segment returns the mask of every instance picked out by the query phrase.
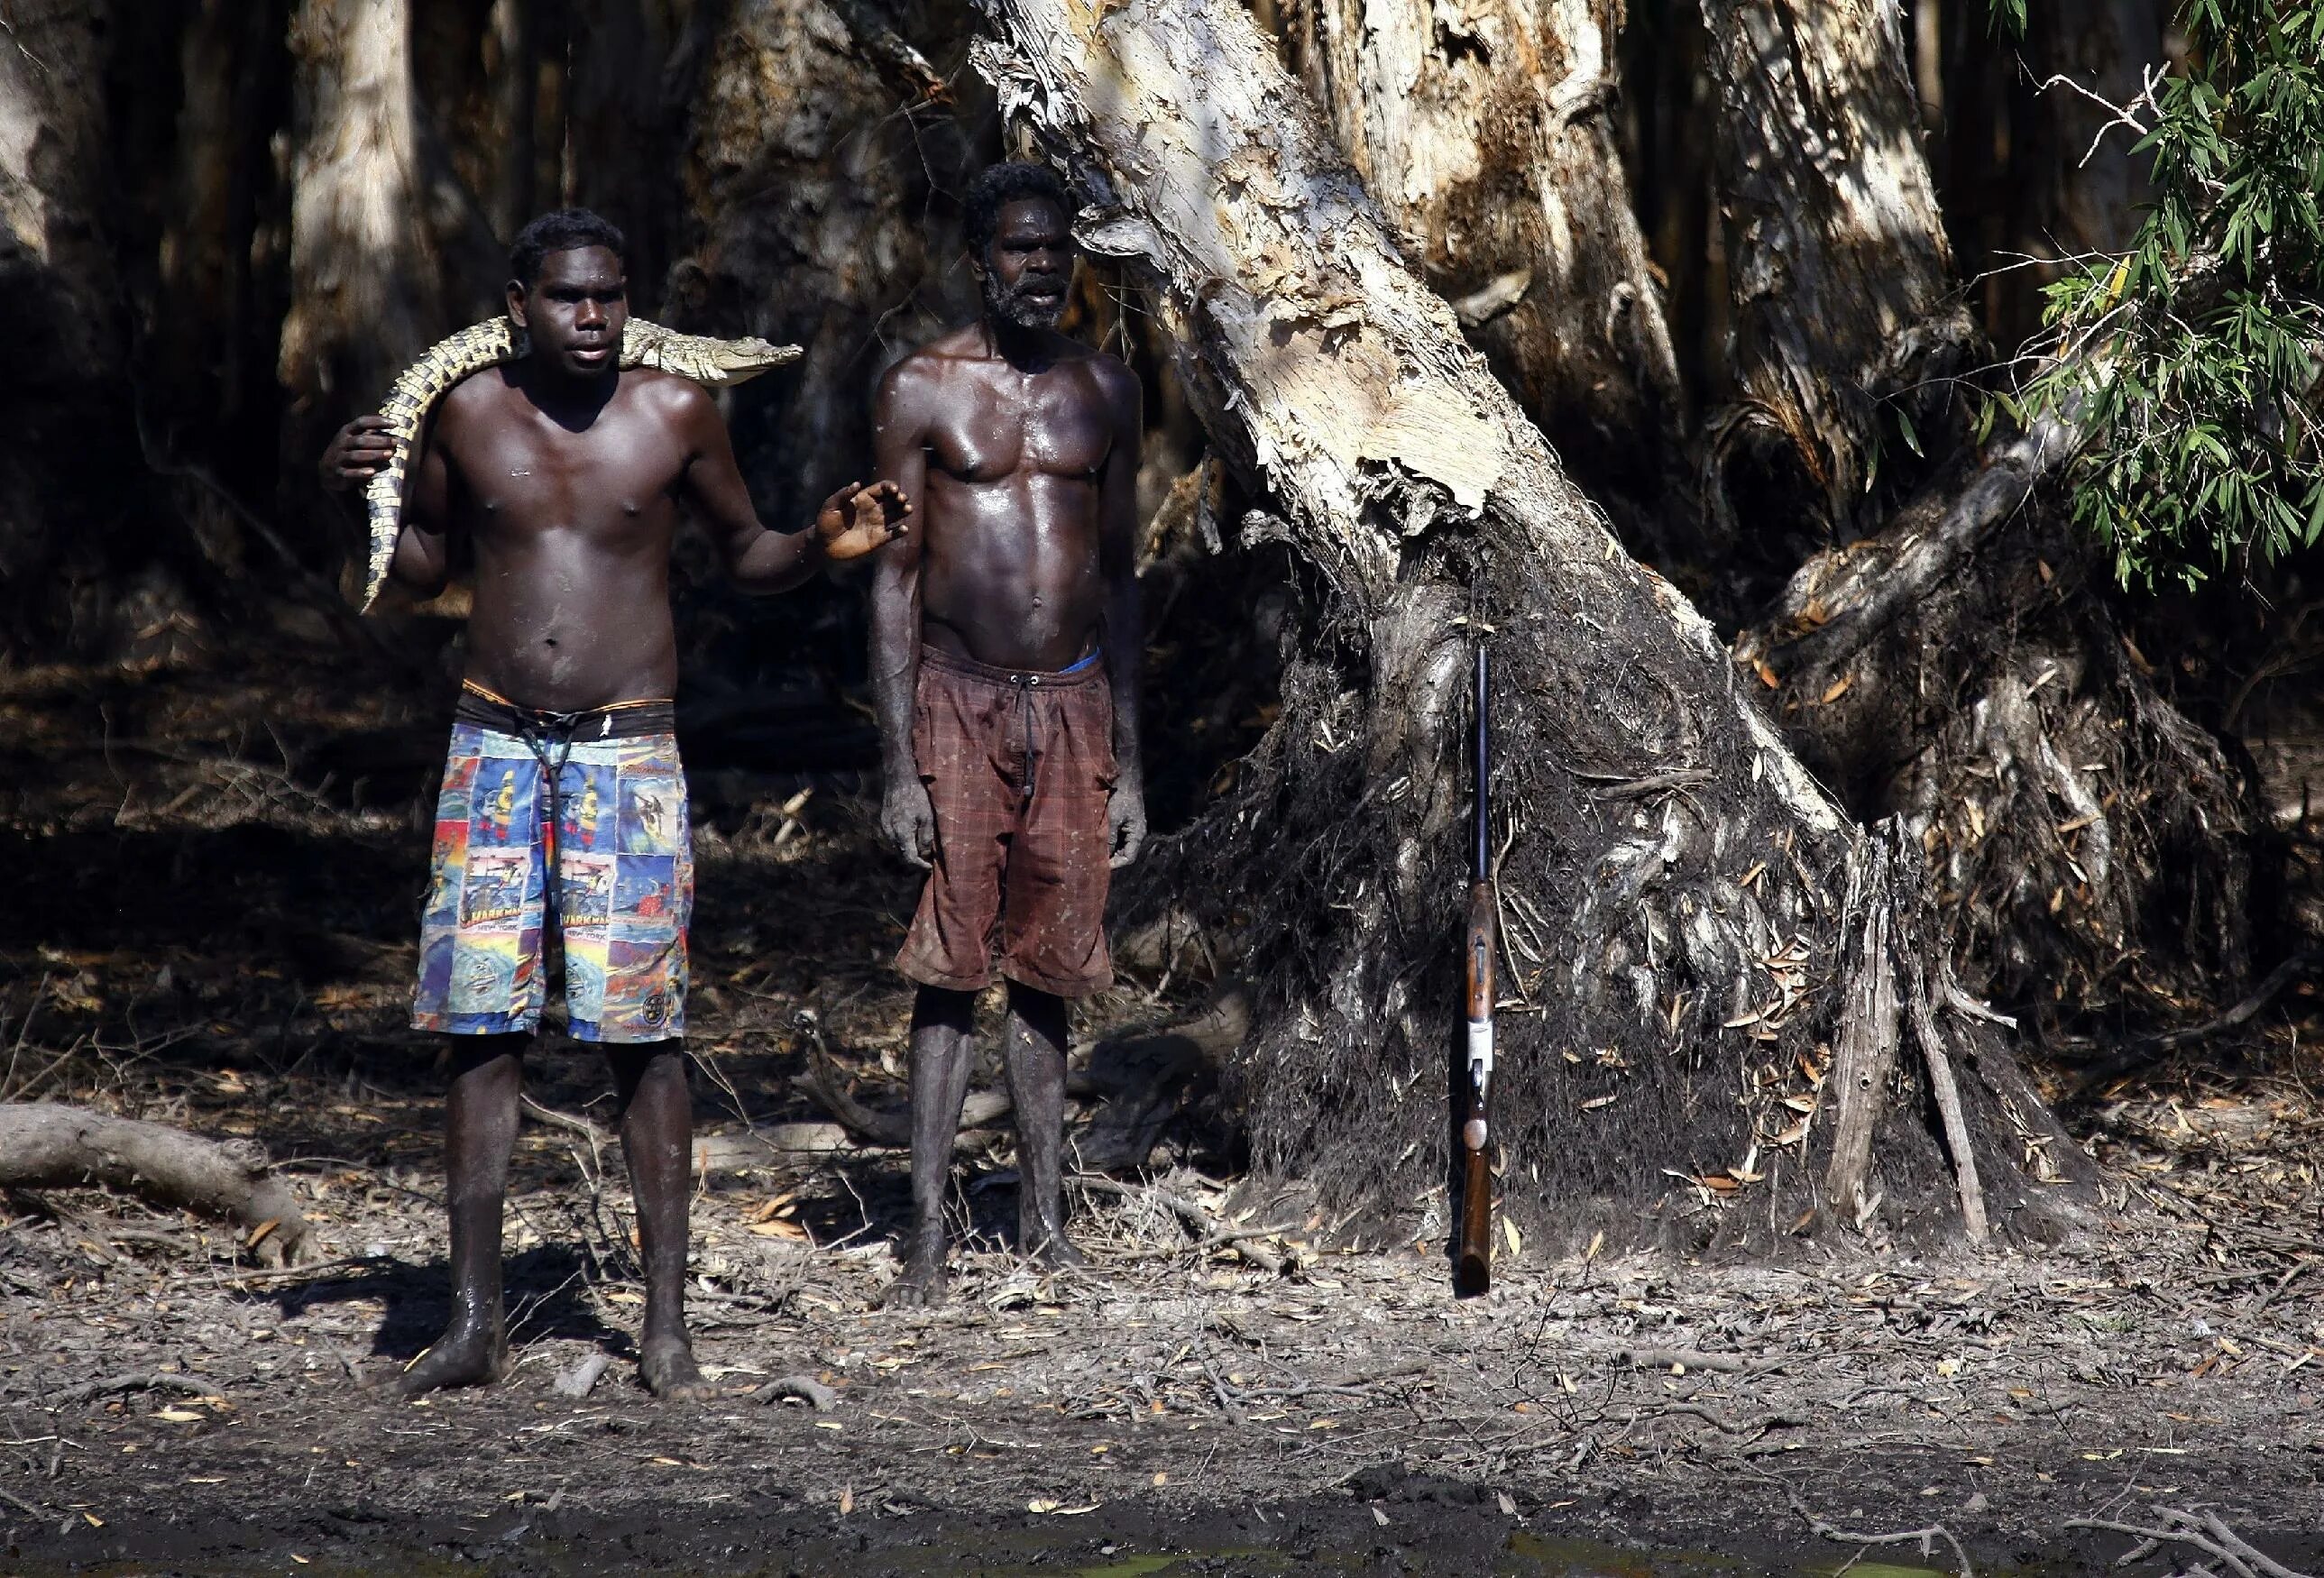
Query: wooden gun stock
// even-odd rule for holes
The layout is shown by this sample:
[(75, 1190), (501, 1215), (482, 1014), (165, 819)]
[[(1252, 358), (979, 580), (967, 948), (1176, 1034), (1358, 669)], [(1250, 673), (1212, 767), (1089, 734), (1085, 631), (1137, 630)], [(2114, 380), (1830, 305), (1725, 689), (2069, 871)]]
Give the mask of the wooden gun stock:
[(1486, 1045), (1489, 1068), (1494, 995), (1493, 942), (1494, 908), (1490, 886), (1479, 882), (1471, 888), (1464, 948), (1466, 1047), (1462, 1061), (1465, 1091), (1461, 1137), (1463, 1156), (1462, 1201), (1455, 1260), (1455, 1292), (1465, 1297), (1489, 1289), (1491, 1267), (1489, 1139), (1484, 1091), (1475, 1076), (1475, 1056), (1480, 1037)]

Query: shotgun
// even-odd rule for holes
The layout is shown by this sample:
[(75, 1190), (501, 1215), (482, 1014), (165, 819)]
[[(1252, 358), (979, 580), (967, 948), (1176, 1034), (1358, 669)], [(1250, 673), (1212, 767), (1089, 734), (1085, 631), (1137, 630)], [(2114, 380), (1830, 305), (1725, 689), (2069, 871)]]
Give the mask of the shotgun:
[(1466, 1040), (1465, 1088), (1460, 1099), (1462, 1184), (1454, 1280), (1456, 1294), (1464, 1297), (1483, 1293), (1489, 1286), (1491, 1260), (1488, 1099), (1494, 1058), (1494, 936), (1496, 911), (1490, 880), (1489, 752), (1487, 652), (1480, 641), (1475, 653), (1473, 713), (1474, 780), (1472, 873), (1468, 900), (1463, 953)]

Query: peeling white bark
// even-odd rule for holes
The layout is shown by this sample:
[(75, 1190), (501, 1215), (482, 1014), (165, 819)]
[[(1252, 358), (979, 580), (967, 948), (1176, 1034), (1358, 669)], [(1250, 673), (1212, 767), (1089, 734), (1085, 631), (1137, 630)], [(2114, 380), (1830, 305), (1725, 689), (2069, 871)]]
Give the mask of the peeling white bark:
[(1645, 448), (1679, 425), (1679, 374), (1609, 115), (1615, 87), (1612, 56), (1622, 17), (1618, 0), (1314, 0), (1288, 10), (1285, 32), (1292, 65), (1322, 102), (1339, 144), (1389, 217), (1407, 255), (1434, 289), (1459, 302), (1460, 316), (1534, 417), (1569, 442), (1593, 430)]

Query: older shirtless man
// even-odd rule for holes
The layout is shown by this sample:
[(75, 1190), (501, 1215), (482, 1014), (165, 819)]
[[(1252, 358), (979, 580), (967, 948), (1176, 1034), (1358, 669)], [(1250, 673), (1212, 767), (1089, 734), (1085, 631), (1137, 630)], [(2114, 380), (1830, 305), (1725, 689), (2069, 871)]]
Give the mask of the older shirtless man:
[(984, 301), (980, 319), (903, 359), (882, 380), (874, 413), (877, 474), (921, 503), (921, 530), (882, 552), (872, 592), (873, 656), (886, 771), (883, 828), (908, 860), (930, 870), (898, 967), (918, 983), (911, 1045), (913, 1223), (903, 1272), (884, 1295), (891, 1304), (934, 1303), (946, 1282), (942, 1204), (973, 1056), (973, 1005), (998, 955), (1010, 999), (1004, 1052), (1019, 1140), (1019, 1249), (1058, 1265), (1081, 1261), (1064, 1228), (1060, 1158), (1068, 998), (1103, 988), (1112, 978), (1102, 924), (1110, 870), (1133, 860), (1146, 834), (1138, 737), (1138, 678), (1143, 641), (1135, 570), (1135, 484), (1142, 426), (1139, 385), (1128, 367), (1058, 333), (1074, 256), (1065, 191), (1047, 167), (1009, 162), (982, 171), (969, 195), (966, 232)]
[[(766, 594), (798, 585), (824, 561), (867, 554), (900, 531), (909, 506), (890, 485), (842, 489), (825, 502), (813, 532), (779, 535), (759, 522), (717, 408), (705, 389), (677, 375), (616, 366), (627, 312), (622, 235), (597, 216), (573, 209), (537, 218), (515, 239), (505, 299), (511, 319), (530, 340), (525, 358), (466, 380), (447, 395), (416, 449), (392, 576), (403, 588), (431, 595), (447, 584), (453, 533), (465, 538), (475, 560), (466, 668), (436, 822), (433, 882), (424, 915), (414, 1025), (458, 1038), (446, 1121), (454, 1306), (447, 1330), (401, 1377), (405, 1392), (495, 1381), (509, 1364), (502, 1298), (502, 1215), (526, 1045), (540, 1025), (546, 992), (543, 934), (552, 922), (561, 935), (569, 1033), (607, 1047), (648, 1279), (639, 1372), (662, 1398), (706, 1396), (683, 1319), (691, 1110), (682, 1049), (692, 879), (686, 785), (672, 729), (678, 664), (668, 568), (681, 504), (711, 532), (736, 584)], [(383, 419), (371, 415), (341, 430), (320, 463), (327, 486), (352, 487), (388, 461)]]

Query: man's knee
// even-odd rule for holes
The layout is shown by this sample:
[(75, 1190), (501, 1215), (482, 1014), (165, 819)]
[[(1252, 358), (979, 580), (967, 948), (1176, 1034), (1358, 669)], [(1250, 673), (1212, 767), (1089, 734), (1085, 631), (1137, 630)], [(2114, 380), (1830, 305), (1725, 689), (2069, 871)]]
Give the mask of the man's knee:
[(915, 998), (912, 1022), (913, 1029), (939, 1029), (965, 1033), (973, 1029), (976, 992), (923, 984), (919, 987)]
[(1008, 1002), (1010, 1014), (1020, 1022), (1047, 1039), (1057, 1039), (1061, 1035), (1067, 1018), (1066, 1000), (1053, 993), (1011, 979), (1008, 987)]
[(625, 1103), (630, 1094), (650, 1082), (675, 1081), (682, 1085), (685, 1080), (686, 1060), (685, 1043), (678, 1038), (653, 1042), (604, 1044), (608, 1064), (619, 1094)]
[(447, 1038), (446, 1057), (450, 1078), (456, 1083), (474, 1075), (513, 1077), (521, 1074), (522, 1057), (531, 1038), (524, 1033), (484, 1036), (463, 1036)]

